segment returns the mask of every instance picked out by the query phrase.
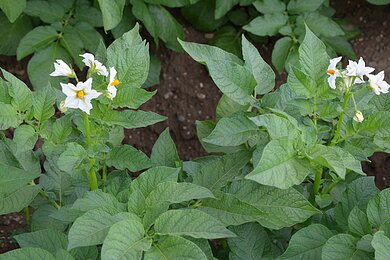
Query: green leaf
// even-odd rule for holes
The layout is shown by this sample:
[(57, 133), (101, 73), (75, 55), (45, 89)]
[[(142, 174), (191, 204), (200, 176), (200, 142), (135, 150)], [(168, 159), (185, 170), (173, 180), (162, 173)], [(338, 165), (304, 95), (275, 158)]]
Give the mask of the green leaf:
[(0, 163), (0, 189), (1, 193), (5, 194), (10, 193), (23, 187), (28, 183), (32, 181), (36, 178), (39, 177), (39, 173), (30, 173), (21, 169), (6, 165), (2, 163)]
[(38, 139), (38, 135), (33, 127), (29, 125), (22, 125), (15, 129), (14, 136), (14, 141), (17, 145), (17, 152), (31, 150), (35, 147), (35, 145)]
[(6, 15), (10, 21), (11, 22), (13, 23), (19, 16), (22, 13), (26, 6), (26, 0), (3, 0), (1, 1), (0, 2), (0, 8)]
[(29, 16), (21, 16), (12, 24), (3, 13), (0, 13), (0, 34), (2, 35), (2, 39), (0, 42), (0, 53), (4, 55), (16, 55), (16, 51), (19, 43), (22, 38), (23, 38), (25, 34), (32, 30), (32, 25)]
[(241, 46), (239, 37), (238, 36), (242, 33), (238, 31), (237, 31), (235, 27), (227, 25), (220, 28), (215, 32), (213, 38), (208, 41), (208, 44), (210, 44), (220, 48), (235, 55), (239, 57), (242, 56), (241, 53)]
[(70, 173), (77, 168), (86, 157), (87, 155), (87, 151), (80, 145), (76, 143), (72, 142), (71, 143), (67, 143), (66, 148), (66, 149), (59, 157), (57, 163), (59, 169), (65, 172)]
[(80, 22), (78, 23), (72, 27), (72, 33), (74, 33), (78, 35), (78, 37), (82, 42), (85, 49), (93, 53), (95, 53), (98, 48), (99, 44), (102, 39), (102, 38), (101, 34), (97, 31), (89, 24), (85, 22)]
[(291, 0), (288, 5), (287, 7), (287, 11), (292, 14), (297, 14), (307, 12), (311, 12), (316, 10), (321, 6), (324, 1), (325, 0), (313, 0), (309, 1), (303, 0)]
[(240, 200), (233, 195), (228, 193), (219, 192), (215, 192), (217, 197), (216, 199), (202, 199), (202, 205), (199, 209), (214, 217), (221, 222), (226, 226), (237, 225), (241, 225), (241, 224), (255, 221), (263, 214), (260, 210), (253, 206)]
[(84, 66), (82, 59), (79, 54), (82, 53), (84, 48), (84, 46), (79, 34), (72, 26), (67, 26), (63, 31), (62, 37), (61, 38), (59, 42), (62, 47), (69, 53), (72, 58), (74, 62), (79, 68), (83, 68)]
[(243, 34), (242, 39), (242, 46), (243, 56), (246, 63), (245, 64), (251, 71), (257, 83), (256, 90), (257, 94), (266, 94), (274, 88), (275, 82), (275, 75), (271, 67), (263, 60), (255, 46), (250, 43)]
[(248, 24), (243, 27), (243, 29), (249, 32), (258, 36), (273, 36), (277, 34), (280, 29), (281, 28), (286, 24), (288, 20), (288, 16), (282, 13), (268, 13), (261, 16), (259, 16), (254, 19)]
[(122, 220), (126, 219), (140, 222), (139, 218), (133, 214), (129, 213), (118, 213), (114, 210), (112, 210), (105, 208), (98, 208), (87, 212), (83, 215), (75, 220), (69, 231), (68, 237), (69, 241), (68, 250), (78, 247), (97, 245), (102, 244), (106, 237), (108, 233), (110, 228), (116, 223)]
[(108, 0), (98, 0), (99, 6), (102, 13), (103, 18), (103, 22), (105, 31), (111, 30), (117, 26), (121, 20), (125, 3), (125, 0), (112, 1)]
[(56, 59), (61, 59), (70, 64), (71, 58), (66, 50), (57, 42), (50, 45), (44, 49), (36, 52), (29, 62), (27, 69), (30, 80), (35, 90), (37, 90), (47, 86), (50, 81), (52, 87), (59, 87), (60, 77), (52, 77), (48, 75), (54, 71), (54, 63)]
[[(139, 111), (129, 110), (120, 111), (114, 110), (110, 110), (100, 119), (105, 123), (109, 125), (118, 125), (128, 129), (132, 129), (137, 128), (144, 127), (166, 120), (166, 117), (160, 115), (153, 112), (149, 112), (138, 110)], [(91, 114), (93, 116), (93, 109)]]
[(288, 76), (288, 85), (293, 91), (296, 95), (302, 97), (311, 98), (315, 96), (316, 95), (316, 91), (314, 82), (306, 73), (294, 66), (291, 66), (290, 69)]
[(241, 105), (245, 105), (249, 103), (254, 99), (251, 95), (253, 91), (256, 86), (256, 82), (252, 74), (248, 68), (240, 65), (236, 63), (230, 61), (226, 61), (222, 62), (219, 60), (208, 60), (207, 64), (210, 74), (213, 80), (217, 86), (221, 91), (223, 93)]
[(249, 223), (239, 226), (233, 226), (229, 228), (232, 231), (237, 235), (237, 237), (229, 238), (227, 239), (230, 250), (229, 259), (234, 260), (252, 260), (265, 258), (269, 257), (271, 243), (268, 237), (267, 233), (263, 227), (256, 223)]
[(103, 244), (101, 255), (102, 259), (111, 260), (140, 259), (142, 255), (142, 251), (149, 250), (153, 241), (149, 238), (144, 237), (145, 233), (144, 227), (141, 222), (131, 219), (125, 219), (115, 224), (111, 227)]
[(272, 52), (272, 63), (280, 74), (283, 71), (285, 67), (285, 62), (287, 59), (289, 52), (290, 54), (290, 49), (292, 45), (292, 39), (289, 37), (285, 37), (278, 39), (275, 44), (274, 48)]
[(52, 229), (44, 229), (33, 232), (20, 234), (14, 237), (18, 243), (20, 247), (24, 248), (29, 247), (40, 248), (45, 250), (53, 254), (56, 254), (56, 251), (60, 249), (66, 249), (68, 241), (66, 235), (56, 230)]
[(62, 22), (65, 17), (67, 11), (68, 11), (66, 7), (62, 5), (58, 2), (52, 1), (47, 1), (36, 0), (32, 1), (28, 1), (26, 6), (25, 13), (30, 16), (36, 17), (48, 24), (51, 24), (57, 22)]
[(264, 148), (260, 161), (253, 171), (246, 176), (245, 178), (253, 180), (261, 184), (272, 186), (283, 189), (286, 189), (294, 185), (298, 185), (302, 183), (311, 170), (309, 161), (305, 159), (299, 159), (297, 156), (295, 147), (293, 141), (284, 138), (284, 139), (271, 140)]
[(390, 244), (390, 239), (386, 236), (385, 235), (383, 231), (378, 231), (380, 232), (376, 232), (373, 239), (371, 243), (372, 245), (375, 249), (375, 259), (378, 260), (385, 260), (390, 258), (390, 254), (389, 250)]
[(222, 62), (230, 62), (242, 65), (243, 63), (238, 57), (217, 47), (211, 46), (210, 45), (194, 43), (190, 42), (186, 42), (179, 40), (180, 43), (184, 50), (196, 61), (200, 63), (206, 64), (210, 61), (214, 60)]
[(55, 260), (54, 256), (47, 251), (39, 248), (22, 248), (20, 249), (12, 250), (6, 253), (0, 255), (0, 260), (17, 260), (30, 259), (51, 260)]
[(344, 37), (340, 36), (335, 36), (337, 37), (329, 37), (324, 39), (325, 43), (332, 48), (336, 52), (346, 56), (348, 58), (353, 60), (357, 60), (357, 57), (354, 51), (352, 46), (348, 40)]
[(284, 12), (286, 8), (286, 4), (283, 1), (279, 0), (258, 0), (253, 3), (253, 5), (257, 11), (264, 14), (271, 13), (279, 13)]
[(357, 207), (355, 207), (350, 213), (348, 219), (348, 225), (349, 229), (351, 232), (360, 236), (363, 236), (367, 234), (371, 233), (371, 227), (367, 218), (366, 214)]
[(213, 191), (219, 190), (223, 187), (230, 181), (237, 177), (241, 175), (241, 170), (249, 161), (251, 157), (251, 152), (247, 151), (239, 151), (237, 152), (218, 157), (214, 160), (201, 166), (200, 172), (192, 176), (194, 184), (197, 184), (207, 188)]
[(132, 8), (132, 12), (135, 17), (142, 22), (146, 29), (153, 38), (157, 46), (158, 42), (158, 29), (154, 19), (151, 14), (148, 8), (148, 6), (144, 1), (140, 0), (131, 0)]
[(216, 116), (218, 120), (224, 117), (229, 117), (238, 112), (242, 112), (246, 111), (249, 107), (249, 105), (241, 105), (228, 97), (229, 96), (223, 95), (222, 96), (219, 101), (216, 110)]
[(157, 185), (155, 189), (152, 190), (148, 196), (145, 201), (146, 205), (150, 207), (156, 206), (161, 203), (179, 203), (196, 199), (211, 198), (215, 198), (212, 192), (206, 188), (190, 183), (163, 182)]
[(182, 238), (178, 236), (164, 235), (159, 238), (158, 242), (151, 247), (151, 249), (145, 252), (143, 259), (147, 260), (164, 259), (178, 259), (201, 260), (205, 260), (208, 258), (203, 251), (194, 243), (186, 239)]
[(196, 3), (197, 4), (185, 6), (181, 8), (181, 13), (185, 19), (189, 21), (194, 28), (200, 31), (205, 32), (210, 32), (215, 30), (221, 26), (221, 25), (226, 22), (225, 16), (219, 19), (215, 19), (215, 1), (205, 0), (201, 0)]
[(151, 56), (150, 57), (150, 67), (148, 77), (147, 79), (142, 86), (144, 88), (146, 88), (159, 84), (160, 80), (161, 65), (161, 61), (153, 55)]
[(128, 169), (135, 172), (151, 167), (152, 163), (150, 159), (141, 151), (129, 145), (124, 145), (117, 147), (113, 148), (109, 154), (107, 160), (107, 166), (112, 166), (120, 170)]
[(54, 107), (53, 106), (55, 102), (55, 94), (53, 90), (49, 84), (48, 86), (39, 90), (34, 92), (33, 95), (33, 105), (34, 117), (40, 121), (41, 122), (45, 121), (49, 119), (54, 115), (55, 111)]
[(150, 60), (148, 48), (148, 44), (143, 42), (139, 34), (139, 26), (137, 23), (134, 28), (117, 39), (107, 48), (107, 59), (109, 67), (115, 67), (118, 73), (117, 76), (118, 80), (124, 85), (127, 85), (141, 87), (147, 78), (149, 69), (149, 64)]
[(390, 0), (367, 0), (367, 2), (368, 2), (375, 5), (385, 5), (390, 3)]
[(357, 249), (356, 246), (358, 239), (348, 234), (339, 234), (330, 238), (322, 248), (322, 260), (355, 259), (365, 259), (366, 253)]
[(25, 111), (31, 108), (32, 102), (32, 94), (30, 90), (25, 83), (7, 71), (3, 69), (1, 69), (2, 72), (5, 79), (10, 83), (9, 90), (9, 94), (12, 98), (12, 99), (11, 103), (16, 105), (18, 111)]
[(144, 1), (151, 4), (160, 5), (161, 5), (169, 7), (180, 7), (184, 6), (191, 5), (199, 1), (200, 0), (146, 0)]
[(72, 124), (71, 117), (69, 116), (62, 116), (53, 123), (52, 130), (52, 137), (56, 143), (61, 143), (65, 141), (67, 137), (71, 134), (72, 130)]
[(300, 230), (293, 235), (290, 241), (287, 250), (277, 259), (321, 259), (322, 249), (328, 239), (332, 237), (333, 233), (326, 227), (322, 225), (318, 224), (313, 224)]
[(240, 2), (237, 0), (216, 0), (215, 7), (216, 7), (215, 12), (215, 19), (218, 19), (223, 17), (226, 13), (232, 9), (234, 5), (238, 4)]
[(159, 38), (163, 40), (167, 47), (177, 51), (181, 51), (182, 49), (177, 39), (184, 39), (184, 31), (182, 27), (174, 17), (164, 7), (157, 5), (149, 5), (148, 7), (150, 14), (153, 18), (155, 25), (156, 32)]
[(346, 166), (344, 164), (343, 160), (344, 158), (338, 153), (338, 149), (334, 147), (317, 144), (316, 144), (308, 153), (314, 162), (315, 162), (330, 169), (336, 173), (340, 178), (345, 179), (346, 170)]
[[(240, 181), (234, 181), (227, 190), (227, 192), (233, 194), (239, 199), (259, 209), (264, 214), (257, 221), (263, 226), (272, 229), (280, 229), (284, 227), (288, 227), (298, 223), (301, 223), (313, 215), (321, 212), (316, 209), (307, 201), (303, 195), (293, 188), (285, 189), (280, 189), (268, 186), (261, 185), (249, 180), (242, 180)], [(288, 214), (289, 218), (285, 218)]]
[(59, 38), (57, 31), (54, 27), (50, 26), (40, 26), (35, 28), (24, 36), (21, 40), (18, 46), (17, 51), (17, 59), (20, 60), (32, 53), (33, 53), (39, 49), (45, 47), (54, 41)]
[(84, 194), (83, 198), (78, 198), (74, 203), (72, 207), (72, 209), (80, 210), (84, 212), (91, 210), (106, 207), (104, 208), (108, 208), (111, 210), (118, 210), (118, 212), (123, 210), (124, 208), (124, 204), (118, 202), (118, 201), (113, 195), (103, 192), (100, 190), (95, 190), (93, 191), (89, 191)]
[(137, 88), (130, 86), (125, 86), (123, 87), (119, 87), (118, 90), (117, 95), (114, 100), (113, 102), (113, 106), (116, 107), (125, 107), (133, 109), (137, 109), (155, 95), (157, 91), (149, 92), (141, 88)]
[(19, 121), (17, 117), (17, 112), (15, 108), (12, 105), (3, 103), (4, 102), (0, 102), (0, 130), (5, 130), (9, 128), (15, 128), (19, 125)]
[[(340, 201), (336, 206), (334, 210), (335, 218), (339, 226), (345, 230), (347, 230), (348, 226), (348, 217), (350, 213), (356, 205), (361, 211), (366, 211), (367, 205), (371, 198), (375, 196), (379, 192), (375, 184), (373, 177), (360, 177), (349, 184)], [(368, 217), (371, 214), (367, 214)]]
[(205, 142), (221, 146), (234, 146), (242, 144), (246, 142), (250, 138), (255, 135), (259, 131), (259, 127), (258, 127), (247, 117), (243, 114), (237, 114), (232, 117), (228, 118), (223, 118), (218, 121), (217, 125), (210, 135), (202, 140)]
[(160, 215), (156, 221), (154, 226), (156, 233), (161, 234), (176, 235), (180, 236), (183, 235), (190, 236), (195, 238), (218, 239), (216, 238), (235, 237), (234, 233), (225, 228), (224, 225), (214, 218), (207, 214), (199, 210), (195, 209), (186, 209), (182, 210), (170, 210)]
[(177, 180), (180, 169), (161, 166), (155, 167), (144, 172), (131, 183), (130, 191), (133, 192), (140, 190), (143, 195), (144, 195), (145, 199), (153, 189), (154, 190), (157, 186), (160, 183), (168, 181), (172, 181), (176, 182)]
[(291, 140), (300, 138), (300, 132), (294, 124), (284, 117), (274, 114), (265, 114), (250, 118), (258, 127), (264, 126), (266, 128), (269, 135), (271, 139), (275, 139), (290, 138)]
[(319, 37), (329, 37), (342, 36), (345, 34), (343, 30), (337, 22), (326, 16), (324, 16), (317, 12), (314, 12), (310, 13), (306, 13), (302, 15), (297, 18), (297, 25), (300, 26), (306, 25)]
[(368, 202), (367, 209), (367, 216), (370, 223), (373, 227), (379, 227), (389, 219), (390, 219), (390, 189), (386, 189), (384, 190), (383, 190)]
[(0, 215), (2, 215), (20, 211), (31, 203), (39, 192), (40, 190), (41, 189), (37, 186), (27, 185), (11, 193), (5, 194), (1, 194), (0, 201)]
[(178, 162), (180, 162), (180, 159), (174, 142), (171, 137), (169, 132), (169, 128), (166, 128), (160, 135), (153, 147), (152, 149), (151, 160), (155, 166), (161, 166), (176, 167)]
[(299, 48), (299, 57), (300, 63), (304, 72), (313, 80), (319, 85), (323, 80), (326, 75), (324, 72), (327, 68), (329, 62), (329, 58), (326, 51), (326, 47), (322, 41), (306, 26), (306, 32), (305, 37), (302, 43)]

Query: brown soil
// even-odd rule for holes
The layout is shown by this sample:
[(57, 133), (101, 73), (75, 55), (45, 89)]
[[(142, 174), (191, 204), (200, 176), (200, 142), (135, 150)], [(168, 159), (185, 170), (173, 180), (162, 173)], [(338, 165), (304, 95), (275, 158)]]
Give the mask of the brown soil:
[[(216, 107), (221, 93), (212, 81), (204, 67), (191, 59), (188, 55), (174, 52), (162, 47), (156, 53), (162, 62), (162, 67), (160, 83), (156, 88), (158, 92), (151, 100), (140, 108), (144, 110), (153, 111), (168, 117), (167, 121), (146, 128), (126, 131), (125, 142), (135, 146), (150, 155), (152, 147), (158, 136), (166, 127), (170, 127), (170, 132), (177, 146), (181, 159), (189, 160), (206, 154), (197, 139), (195, 124), (196, 120), (213, 119)], [(336, 15), (340, 18), (345, 18), (361, 29), (361, 35), (353, 41), (353, 46), (357, 54), (365, 59), (369, 66), (376, 67), (378, 71), (383, 70), (390, 76), (390, 47), (388, 43), (390, 39), (390, 6), (379, 7), (371, 5), (363, 0), (356, 1), (334, 0), (332, 5), (337, 9)], [(371, 158), (373, 163), (363, 165), (364, 171), (371, 175), (375, 175), (378, 188), (390, 187), (390, 155), (383, 153), (378, 153)], [(10, 236), (25, 226), (25, 222), (21, 214), (12, 214), (5, 216), (0, 216), (0, 252), (4, 252), (16, 247), (11, 242)], [(28, 83), (26, 72), (27, 59), (19, 63), (12, 57), (4, 57), (0, 58), (0, 65)], [(198, 32), (186, 25), (186, 40), (202, 43), (207, 42), (207, 35)], [(272, 44), (260, 47), (260, 52), (266, 61), (270, 63)], [(283, 75), (276, 80), (281, 83)]]

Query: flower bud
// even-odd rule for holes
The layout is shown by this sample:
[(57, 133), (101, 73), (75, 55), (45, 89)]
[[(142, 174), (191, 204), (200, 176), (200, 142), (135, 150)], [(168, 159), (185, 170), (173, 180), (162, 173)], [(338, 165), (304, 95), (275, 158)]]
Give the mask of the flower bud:
[(360, 123), (363, 122), (364, 118), (364, 117), (361, 111), (355, 111), (354, 117), (353, 118), (356, 122)]
[(59, 109), (61, 113), (65, 113), (68, 109), (65, 105), (65, 100), (61, 101)]

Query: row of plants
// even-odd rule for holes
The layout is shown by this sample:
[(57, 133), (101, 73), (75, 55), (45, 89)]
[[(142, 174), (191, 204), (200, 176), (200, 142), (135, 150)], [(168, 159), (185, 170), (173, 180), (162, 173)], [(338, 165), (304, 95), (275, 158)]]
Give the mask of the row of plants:
[[(177, 51), (183, 50), (177, 39), (184, 39), (183, 25), (170, 13), (171, 9), (180, 9), (183, 17), (197, 29), (206, 32), (213, 32), (213, 38), (208, 42), (242, 58), (240, 37), (244, 31), (249, 33), (251, 41), (265, 44), (271, 36), (277, 39), (272, 56), (272, 63), (280, 73), (298, 61), (298, 49), (304, 37), (304, 23), (324, 41), (329, 49), (355, 60), (355, 55), (348, 41), (360, 32), (346, 21), (332, 18), (335, 12), (327, 0), (306, 1), (302, 0), (234, 0), (225, 1), (215, 0), (120, 0), (116, 1), (100, 0), (96, 1), (88, 0), (19, 0), (15, 1), (5, 0), (0, 3), (3, 13), (0, 14), (0, 32), (5, 36), (0, 43), (0, 54), (15, 55), (20, 60), (32, 54), (27, 70), (33, 88), (39, 90), (49, 82), (54, 86), (59, 84), (60, 79), (49, 77), (51, 66), (57, 59), (76, 64), (80, 70), (83, 64), (79, 55), (85, 51), (95, 53), (103, 42), (108, 44), (134, 26), (136, 21), (140, 21), (146, 30), (154, 40), (154, 45), (158, 47), (160, 39), (167, 47)], [(151, 56), (151, 68), (149, 78), (145, 83), (144, 88), (158, 83), (160, 64), (157, 58)]]
[[(326, 46), (307, 26), (304, 40), (298, 50), (296, 66), (290, 64), (287, 82), (274, 92), (275, 74), (251, 43), (242, 35), (242, 59), (215, 46), (180, 41), (182, 48), (195, 60), (206, 65), (213, 80), (223, 94), (216, 109), (217, 121), (197, 121), (198, 138), (210, 155), (187, 162), (180, 159), (168, 129), (162, 132), (153, 147), (150, 157), (130, 145), (122, 144), (125, 129), (144, 127), (165, 120), (162, 115), (137, 109), (155, 94), (142, 88), (149, 75), (150, 65), (148, 45), (140, 36), (137, 25), (106, 48), (102, 43), (95, 54), (85, 53), (81, 55), (82, 68), (88, 67), (85, 79), (64, 60), (56, 60), (51, 77), (65, 79), (59, 86), (47, 84), (44, 88), (31, 92), (25, 84), (7, 71), (2, 70), (5, 79), (0, 81), (0, 130), (14, 129), (12, 137), (1, 130), (0, 157), (0, 215), (24, 210), (29, 223), (29, 232), (14, 236), (20, 248), (1, 255), (0, 259), (254, 259), (264, 258), (293, 259), (299, 258), (314, 259), (388, 259), (390, 242), (389, 219), (390, 189), (380, 191), (375, 187), (374, 178), (365, 176), (360, 163), (377, 151), (389, 151), (390, 110), (387, 93), (390, 87), (384, 80), (384, 72), (372, 74), (374, 69), (366, 66), (363, 60), (349, 62), (344, 70), (338, 65), (342, 57), (330, 59)], [(62, 113), (55, 113), (55, 104)]]

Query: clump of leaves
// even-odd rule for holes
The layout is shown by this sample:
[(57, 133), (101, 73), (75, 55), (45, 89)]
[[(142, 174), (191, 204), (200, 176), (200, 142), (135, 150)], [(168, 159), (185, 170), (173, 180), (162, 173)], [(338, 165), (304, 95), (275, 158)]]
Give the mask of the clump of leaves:
[(304, 37), (304, 31), (305, 23), (327, 46), (329, 51), (342, 54), (352, 59), (356, 58), (354, 51), (348, 41), (358, 35), (359, 31), (346, 21), (331, 19), (336, 10), (329, 6), (329, 1), (321, 0), (312, 1), (296, 0), (246, 0), (214, 1), (202, 0), (193, 5), (182, 8), (182, 14), (198, 29), (204, 31), (215, 31), (214, 36), (209, 43), (241, 57), (241, 35), (243, 31), (250, 32), (249, 37), (254, 41), (262, 43), (267, 42), (267, 37), (278, 37), (272, 53), (272, 63), (277, 70), (281, 72), (298, 62), (298, 49)]

